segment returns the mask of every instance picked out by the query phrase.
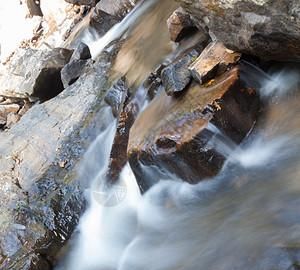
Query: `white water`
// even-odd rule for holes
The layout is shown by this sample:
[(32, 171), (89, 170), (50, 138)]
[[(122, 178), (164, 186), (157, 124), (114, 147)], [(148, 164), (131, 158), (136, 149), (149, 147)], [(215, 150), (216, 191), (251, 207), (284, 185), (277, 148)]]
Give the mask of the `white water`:
[[(216, 135), (207, 147), (217, 147), (227, 157), (227, 161), (218, 176), (195, 185), (188, 184), (179, 179), (161, 179), (150, 169), (154, 182), (158, 182), (145, 194), (141, 196), (132, 172), (128, 165), (123, 170), (118, 184), (111, 191), (103, 188), (104, 176), (107, 169), (109, 154), (115, 130), (116, 123), (112, 123), (94, 142), (85, 156), (80, 174), (81, 178), (87, 178), (86, 183), (90, 183), (87, 192), (89, 207), (81, 219), (74, 238), (71, 243), (72, 249), (59, 269), (66, 270), (189, 270), (203, 269), (222, 270), (295, 270), (291, 257), (287, 250), (300, 246), (300, 119), (300, 105), (294, 100), (300, 98), (294, 93), (299, 84), (298, 73), (286, 70), (272, 75), (263, 74), (258, 76), (261, 95), (268, 109), (265, 119), (241, 146), (233, 145), (212, 123), (207, 128)], [(122, 34), (129, 27), (121, 24), (101, 40), (101, 45), (93, 50), (94, 57), (111, 41)]]

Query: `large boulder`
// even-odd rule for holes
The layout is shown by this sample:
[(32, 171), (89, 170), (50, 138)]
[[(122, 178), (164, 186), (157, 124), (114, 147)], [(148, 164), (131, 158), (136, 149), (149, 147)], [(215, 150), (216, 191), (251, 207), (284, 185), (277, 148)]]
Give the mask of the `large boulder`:
[(129, 161), (142, 191), (147, 190), (154, 182), (152, 170), (163, 174), (168, 173), (175, 175), (192, 183), (196, 183), (203, 179), (214, 175), (220, 170), (226, 155), (209, 144), (215, 135), (215, 131), (219, 129), (219, 134), (223, 133), (237, 143), (241, 141), (253, 126), (257, 117), (258, 107), (258, 97), (254, 91), (245, 89), (241, 84), (239, 77), (239, 69), (236, 67), (203, 85), (193, 83), (186, 92), (179, 97), (168, 96), (162, 91), (139, 116), (130, 131), (128, 150)]
[(122, 19), (129, 11), (133, 9), (138, 0), (133, 1), (125, 0), (119, 0), (115, 1), (107, 0), (101, 0), (96, 6), (91, 15), (90, 20), (90, 26), (97, 31), (100, 36), (104, 35), (111, 27), (117, 23), (122, 20)]
[(208, 27), (211, 32), (222, 42), (231, 49), (261, 57), (262, 59), (269, 60), (300, 61), (300, 2), (297, 0), (284, 1), (280, 0), (242, 0), (238, 1), (228, 0), (219, 1), (203, 0), (176, 0), (195, 18), (199, 25)]
[(0, 96), (21, 98), (34, 97), (38, 98), (42, 100), (46, 100), (55, 96), (63, 90), (63, 85), (61, 81), (60, 72), (61, 70), (71, 57), (72, 51), (60, 48), (50, 50), (19, 49), (14, 55), (7, 67), (7, 70), (1, 78), (0, 76)]
[(59, 250), (69, 238), (78, 222), (85, 205), (82, 186), (76, 180), (77, 164), (85, 152), (88, 146), (108, 123), (102, 118), (104, 102), (102, 102), (108, 83), (108, 74), (111, 66), (112, 58), (109, 54), (103, 53), (93, 66), (71, 86), (54, 98), (43, 103), (34, 105), (21, 119), (18, 123), (6, 132), (0, 133), (0, 188), (1, 192), (0, 205), (1, 218), (0, 227), (0, 268), (17, 270), (52, 269), (54, 258)]

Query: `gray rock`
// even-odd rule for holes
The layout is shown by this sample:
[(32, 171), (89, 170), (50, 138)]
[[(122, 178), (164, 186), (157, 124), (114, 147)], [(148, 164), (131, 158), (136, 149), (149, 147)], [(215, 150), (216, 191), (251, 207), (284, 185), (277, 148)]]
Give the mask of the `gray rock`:
[(96, 4), (99, 0), (65, 0), (66, 2), (77, 5), (84, 5), (91, 6), (95, 6)]
[(192, 76), (188, 68), (192, 61), (196, 59), (199, 54), (196, 50), (192, 50), (192, 51), (182, 57), (178, 60), (172, 63), (162, 70), (161, 77), (162, 83), (164, 87), (167, 94), (168, 95), (173, 95), (176, 93), (183, 91), (190, 82), (192, 77)]
[(74, 51), (73, 53), (70, 61), (77, 60), (86, 60), (91, 58), (91, 55), (89, 47), (84, 43), (82, 42), (80, 42), (77, 47)]
[(118, 118), (120, 112), (123, 107), (125, 100), (128, 96), (129, 92), (128, 86), (125, 77), (122, 77), (108, 90), (106, 95), (104, 99), (108, 105), (110, 105), (112, 109), (113, 115)]
[(64, 88), (65, 88), (72, 84), (85, 72), (89, 65), (90, 63), (91, 65), (92, 61), (86, 60), (74, 60), (69, 63), (65, 65), (61, 71), (61, 78)]
[(23, 98), (34, 97), (44, 100), (50, 99), (55, 96), (63, 90), (63, 85), (60, 78), (60, 72), (63, 67), (70, 59), (72, 51), (65, 49), (57, 48), (50, 51), (30, 49), (18, 49), (8, 66), (5, 75), (0, 78), (0, 96)]
[(71, 235), (85, 206), (82, 186), (76, 179), (76, 166), (89, 145), (106, 125), (105, 120), (99, 120), (103, 114), (103, 98), (108, 85), (107, 80), (112, 61), (112, 57), (104, 53), (88, 71), (71, 86), (54, 98), (43, 103), (34, 105), (11, 129), (4, 133), (0, 133), (0, 189), (1, 193), (0, 202), (0, 269), (52, 269), (51, 263), (59, 250)]
[(279, 0), (242, 0), (238, 1), (228, 0), (218, 1), (204, 0), (200, 1), (196, 0), (178, 0), (187, 11), (193, 15), (200, 26), (207, 26), (212, 33), (229, 48), (233, 50), (258, 56), (266, 60), (300, 61), (300, 0), (283, 1)]

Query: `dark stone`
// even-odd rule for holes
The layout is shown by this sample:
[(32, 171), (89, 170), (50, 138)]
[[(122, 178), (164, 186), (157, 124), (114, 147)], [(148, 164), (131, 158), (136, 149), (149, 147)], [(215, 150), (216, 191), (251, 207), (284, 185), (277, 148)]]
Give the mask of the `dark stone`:
[(69, 63), (65, 65), (61, 71), (61, 78), (63, 85), (64, 89), (65, 88), (72, 84), (83, 74), (84, 74), (88, 67), (91, 62), (92, 61), (86, 60), (74, 60)]
[(129, 137), (129, 132), (135, 120), (139, 110), (139, 106), (135, 100), (133, 100), (126, 105), (120, 113), (118, 119), (118, 124), (116, 134), (113, 142), (112, 149), (110, 155), (108, 170), (106, 175), (108, 183), (113, 183), (117, 181), (119, 177), (122, 170), (126, 164), (128, 160), (127, 153), (127, 149)]
[(192, 51), (188, 53), (182, 57), (181, 56), (179, 60), (176, 60), (172, 63), (162, 70), (161, 77), (162, 83), (164, 87), (167, 94), (169, 95), (173, 95), (184, 90), (190, 82), (192, 77), (190, 72), (188, 68), (192, 61), (196, 59), (196, 58), (199, 54), (196, 50), (192, 50)]
[(193, 21), (192, 20), (191, 16), (181, 8), (176, 9), (167, 21), (168, 28), (170, 36), (170, 39), (175, 42), (179, 42), (184, 38), (189, 36), (194, 33), (198, 30)]
[(99, 0), (65, 0), (66, 2), (76, 5), (84, 5), (91, 6), (95, 6), (96, 4)]
[(178, 0), (182, 5), (194, 18), (198, 25), (209, 28), (219, 41), (223, 42), (225, 46), (233, 50), (244, 53), (257, 56), (265, 60), (300, 61), (300, 2), (296, 0), (285, 1), (275, 0), (276, 1), (266, 0), (255, 1), (249, 0), (233, 1), (229, 0), (219, 1), (204, 0), (200, 1), (196, 0)]
[(91, 55), (89, 47), (84, 43), (82, 42), (80, 42), (77, 47), (74, 51), (73, 53), (70, 61), (77, 60), (86, 60), (91, 58)]
[(255, 123), (259, 107), (259, 99), (255, 92), (245, 90), (240, 84), (238, 68), (235, 68), (213, 79), (214, 81), (202, 86), (194, 83), (179, 97), (168, 96), (163, 92), (153, 100), (150, 104), (138, 117), (130, 131), (128, 150), (129, 161), (140, 187), (143, 192), (155, 183), (152, 172), (164, 176), (175, 175), (191, 183), (196, 183), (205, 178), (216, 175), (222, 166), (225, 159), (224, 153), (208, 145), (215, 134), (208, 127), (209, 122), (212, 123), (234, 142), (238, 143), (244, 138)]
[(129, 91), (127, 83), (125, 77), (122, 77), (108, 90), (106, 95), (104, 99), (107, 104), (111, 106), (114, 117), (118, 117), (122, 109), (123, 109), (124, 103), (129, 94)]

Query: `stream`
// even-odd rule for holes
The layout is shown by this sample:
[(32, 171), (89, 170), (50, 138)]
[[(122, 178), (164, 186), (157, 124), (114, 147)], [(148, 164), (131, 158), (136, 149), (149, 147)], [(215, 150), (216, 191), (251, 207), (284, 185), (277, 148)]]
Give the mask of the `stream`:
[[(108, 189), (105, 185), (105, 175), (108, 169), (109, 156), (117, 126), (110, 108), (104, 107), (102, 115), (108, 125), (90, 146), (81, 163), (78, 173), (80, 181), (86, 183), (86, 197), (88, 205), (72, 238), (69, 242), (67, 253), (55, 270), (191, 270), (200, 269), (227, 270), (300, 269), (294, 262), (299, 261), (300, 235), (300, 117), (299, 89), (300, 85), (299, 67), (289, 65), (269, 68), (267, 72), (245, 62), (248, 79), (257, 81), (260, 97), (265, 109), (253, 131), (237, 146), (212, 124), (206, 128), (215, 135), (206, 147), (215, 147), (226, 156), (226, 161), (218, 175), (193, 185), (172, 175), (162, 176), (151, 171), (151, 176), (157, 183), (142, 195), (129, 165), (125, 166), (118, 182)], [(168, 37), (163, 27), (165, 20), (174, 7), (166, 2), (146, 1), (136, 7), (125, 19), (110, 30), (104, 37), (94, 40), (89, 35), (83, 38), (91, 49), (92, 55), (95, 59), (108, 44), (121, 37), (127, 37), (117, 58), (114, 68), (115, 74), (127, 75), (131, 86), (138, 88), (141, 98), (139, 102), (142, 110), (147, 107), (148, 101), (141, 85), (151, 71), (160, 63), (174, 58), (178, 51), (168, 43)]]

